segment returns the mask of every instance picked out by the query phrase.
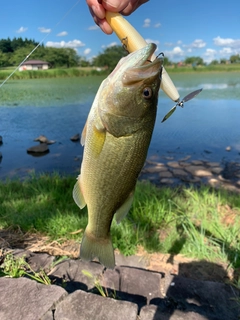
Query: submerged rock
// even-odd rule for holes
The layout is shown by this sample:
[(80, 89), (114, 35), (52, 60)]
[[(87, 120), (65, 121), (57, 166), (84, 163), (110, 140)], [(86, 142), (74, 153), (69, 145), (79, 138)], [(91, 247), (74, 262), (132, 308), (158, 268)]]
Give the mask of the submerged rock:
[(74, 142), (81, 140), (80, 139), (80, 135), (78, 134), (76, 134), (69, 139)]
[(2, 138), (2, 136), (0, 136), (0, 145), (3, 143)]
[(40, 136), (34, 139), (34, 141), (39, 141), (41, 143), (49, 144), (53, 144), (57, 141), (52, 140), (48, 140), (48, 138), (46, 136), (42, 135), (40, 135)]
[(39, 153), (44, 154), (42, 153), (47, 153), (49, 152), (49, 148), (47, 144), (45, 143), (40, 143), (39, 145), (33, 146), (27, 149), (27, 152), (31, 154), (32, 153)]

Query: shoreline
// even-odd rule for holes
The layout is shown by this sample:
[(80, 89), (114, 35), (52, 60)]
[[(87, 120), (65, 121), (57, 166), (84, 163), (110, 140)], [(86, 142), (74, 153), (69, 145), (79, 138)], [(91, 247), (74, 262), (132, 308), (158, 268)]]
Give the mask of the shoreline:
[[(219, 189), (220, 188), (233, 192), (240, 192), (240, 162), (232, 160), (222, 162), (207, 160), (208, 159), (202, 160), (191, 159), (190, 154), (177, 160), (172, 157), (165, 157), (165, 161), (160, 161), (158, 156), (151, 156), (147, 158), (138, 178), (138, 181), (143, 182), (149, 182), (158, 187), (170, 187), (191, 186), (200, 187), (201, 185)], [(23, 181), (34, 174), (38, 175), (45, 174), (47, 175), (57, 173), (61, 176), (71, 176), (76, 177), (79, 173), (81, 162), (81, 157), (76, 157), (69, 166), (68, 170), (64, 168), (53, 169), (52, 165), (49, 165), (49, 169), (41, 170), (36, 168), (32, 168), (21, 166), (5, 174), (0, 176), (0, 181), (19, 179)]]
[[(110, 73), (105, 70), (98, 71), (97, 68), (92, 68), (91, 70), (82, 68), (74, 67), (76, 68), (57, 68), (45, 70), (36, 70), (16, 71), (11, 77), (8, 81), (14, 80), (33, 79), (56, 78), (70, 78), (94, 76), (108, 76)], [(219, 73), (235, 73), (240, 72), (240, 64), (232, 66), (231, 65), (219, 66), (203, 66), (195, 68), (189, 67), (180, 67), (166, 66), (167, 69), (170, 76), (177, 74), (196, 74)], [(11, 69), (8, 70), (0, 69), (0, 83), (4, 81), (9, 75), (11, 71)]]
[(171, 159), (166, 162), (147, 159), (139, 177), (139, 181), (148, 181), (158, 186), (166, 186), (177, 187), (183, 185), (188, 186), (192, 185), (196, 186), (207, 185), (214, 188), (221, 188), (226, 189), (229, 191), (240, 192), (240, 163), (235, 161), (228, 161), (225, 163), (216, 162), (205, 160), (192, 160), (190, 155), (178, 160)]

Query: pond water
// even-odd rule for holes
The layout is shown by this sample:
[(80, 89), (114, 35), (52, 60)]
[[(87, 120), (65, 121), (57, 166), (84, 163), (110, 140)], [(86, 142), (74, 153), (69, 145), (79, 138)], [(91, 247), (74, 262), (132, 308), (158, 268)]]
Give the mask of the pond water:
[[(71, 142), (70, 137), (81, 132), (84, 125), (94, 97), (103, 78), (99, 77), (85, 77), (81, 78), (43, 79), (8, 81), (0, 90), (0, 134), (3, 138), (3, 143), (0, 147), (2, 158), (0, 165), (0, 178), (4, 178), (16, 176), (24, 176), (32, 171), (39, 172), (50, 172), (55, 170), (64, 173), (78, 174), (82, 157), (82, 148), (79, 142)], [(174, 104), (164, 93), (160, 91), (156, 124), (149, 150), (149, 157), (156, 158), (162, 161), (177, 160), (190, 155), (192, 159), (205, 159), (211, 161), (240, 161), (240, 73), (205, 73), (203, 74), (172, 74), (171, 77), (179, 91), (182, 98), (189, 93), (199, 88), (203, 88), (202, 92), (195, 98), (185, 104), (184, 108), (178, 108), (172, 116), (165, 122), (161, 123), (162, 118)], [(56, 144), (50, 145), (50, 152), (42, 157), (35, 157), (27, 154), (26, 149), (38, 143), (32, 141), (41, 134), (45, 135), (52, 140), (56, 140)], [(226, 151), (227, 146), (231, 146), (231, 152)]]

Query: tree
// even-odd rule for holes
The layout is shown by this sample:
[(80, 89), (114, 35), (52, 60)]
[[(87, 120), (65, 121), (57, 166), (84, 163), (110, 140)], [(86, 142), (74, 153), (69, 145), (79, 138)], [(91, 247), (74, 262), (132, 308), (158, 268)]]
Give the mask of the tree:
[(11, 45), (11, 41), (9, 37), (8, 39), (1, 39), (0, 42), (0, 50), (4, 53), (13, 52)]
[(219, 61), (217, 60), (212, 60), (210, 64), (211, 65), (218, 65), (219, 63)]
[(194, 57), (187, 57), (184, 62), (185, 62), (185, 64), (198, 65), (203, 65), (204, 63), (203, 59), (201, 57), (197, 57), (193, 56)]
[(21, 47), (16, 50), (12, 53), (10, 58), (9, 59), (9, 64), (11, 65), (15, 65), (15, 66), (20, 64), (34, 48), (34, 46), (32, 45), (28, 45), (30, 46)]
[(238, 54), (236, 55), (234, 55), (230, 56), (230, 59), (231, 63), (240, 63), (240, 55)]
[(52, 67), (73, 67), (78, 65), (78, 58), (77, 54), (74, 49), (70, 48), (62, 48), (46, 47), (48, 48), (44, 48), (44, 54), (43, 59), (50, 63)]
[(84, 57), (79, 56), (78, 59), (78, 65), (81, 67), (86, 67), (90, 66), (90, 62)]
[(8, 57), (9, 59), (9, 54), (5, 53), (4, 54), (1, 50), (0, 52), (0, 68), (6, 67), (9, 66)]
[(164, 56), (163, 65), (166, 66), (172, 65), (172, 62), (167, 58), (169, 57)]
[(127, 53), (125, 49), (121, 46), (113, 46), (105, 49), (103, 53), (100, 54), (93, 59), (93, 65), (98, 67), (102, 67), (107, 66), (109, 69), (109, 71), (112, 71), (115, 67), (121, 58), (127, 55)]

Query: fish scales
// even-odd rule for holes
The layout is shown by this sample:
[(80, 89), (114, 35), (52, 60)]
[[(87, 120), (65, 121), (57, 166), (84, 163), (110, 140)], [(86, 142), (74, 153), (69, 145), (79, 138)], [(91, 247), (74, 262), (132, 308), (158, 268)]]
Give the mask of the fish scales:
[(136, 181), (145, 161), (155, 122), (162, 63), (161, 59), (157, 59), (152, 63), (147, 61), (157, 47), (153, 43), (148, 46), (123, 58), (114, 70), (100, 86), (87, 120), (82, 136), (82, 141), (84, 145), (84, 152), (80, 175), (73, 191), (74, 199), (81, 209), (87, 204), (88, 210), (88, 224), (81, 243), (80, 257), (85, 260), (90, 260), (96, 257), (106, 267), (113, 268), (115, 264), (113, 249), (110, 234), (110, 229), (114, 213), (118, 222), (125, 216), (131, 207)]

